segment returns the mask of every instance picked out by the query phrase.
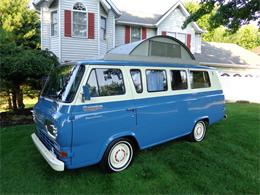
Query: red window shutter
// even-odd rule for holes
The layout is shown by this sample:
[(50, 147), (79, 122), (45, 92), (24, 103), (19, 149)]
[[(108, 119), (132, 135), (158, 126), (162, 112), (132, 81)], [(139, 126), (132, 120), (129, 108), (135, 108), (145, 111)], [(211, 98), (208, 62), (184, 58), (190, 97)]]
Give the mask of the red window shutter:
[(147, 28), (143, 27), (142, 28), (142, 39), (146, 39), (147, 37)]
[(71, 37), (71, 11), (69, 10), (65, 10), (64, 17), (64, 36), (67, 37)]
[(187, 46), (190, 50), (191, 46), (191, 34), (187, 34)]
[(125, 26), (125, 44), (130, 43), (130, 26)]
[(95, 14), (93, 13), (88, 13), (88, 38), (90, 39), (94, 39), (95, 37)]
[(167, 32), (166, 31), (162, 31), (162, 35), (165, 36), (167, 35)]

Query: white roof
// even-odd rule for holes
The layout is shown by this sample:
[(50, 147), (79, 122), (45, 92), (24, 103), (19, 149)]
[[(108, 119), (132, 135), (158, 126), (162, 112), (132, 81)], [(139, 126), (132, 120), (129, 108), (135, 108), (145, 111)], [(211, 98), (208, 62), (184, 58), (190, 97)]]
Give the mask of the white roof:
[(243, 48), (238, 45), (230, 43), (226, 43), (206, 42), (202, 42), (202, 53), (200, 54), (195, 54), (197, 60), (201, 62), (206, 64), (207, 63), (224, 64), (225, 66), (232, 65), (236, 65), (245, 66), (243, 65), (258, 66), (260, 69), (260, 56), (259, 56), (253, 52), (250, 51)]

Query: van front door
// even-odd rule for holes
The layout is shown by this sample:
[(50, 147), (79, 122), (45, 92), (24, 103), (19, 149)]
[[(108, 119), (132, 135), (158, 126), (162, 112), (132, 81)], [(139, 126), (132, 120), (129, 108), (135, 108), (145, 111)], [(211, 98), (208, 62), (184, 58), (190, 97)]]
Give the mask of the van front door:
[(108, 66), (103, 66), (99, 65), (97, 66), (90, 66), (86, 74), (88, 75), (85, 82), (88, 86), (90, 90), (91, 99), (83, 104), (74, 108), (78, 109), (73, 112), (76, 113), (73, 128), (73, 151), (74, 155), (72, 163), (76, 165), (88, 165), (97, 163), (100, 159), (100, 155), (109, 142), (110, 142), (116, 137), (120, 137), (130, 132), (135, 131), (136, 125), (136, 116), (133, 107), (132, 94), (129, 88), (129, 82), (126, 74), (125, 73), (124, 67)]

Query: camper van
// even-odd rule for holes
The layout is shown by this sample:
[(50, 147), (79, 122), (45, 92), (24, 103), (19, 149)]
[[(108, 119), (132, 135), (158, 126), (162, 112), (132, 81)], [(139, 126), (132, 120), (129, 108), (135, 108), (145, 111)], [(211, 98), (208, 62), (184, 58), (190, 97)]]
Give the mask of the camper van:
[(195, 142), (201, 142), (205, 137), (208, 126), (219, 121), (225, 117), (224, 97), (216, 70), (208, 67), (199, 66), (194, 57), (186, 46), (174, 38), (163, 36), (157, 36), (140, 42), (124, 45), (114, 49), (101, 59), (97, 60), (90, 60), (64, 64), (53, 69), (47, 80), (38, 102), (33, 111), (33, 117), (36, 124), (36, 132), (31, 135), (34, 143), (49, 165), (56, 171), (79, 168), (99, 163), (103, 169), (109, 172), (119, 172), (127, 168), (131, 163), (136, 152), (181, 137), (186, 136)]

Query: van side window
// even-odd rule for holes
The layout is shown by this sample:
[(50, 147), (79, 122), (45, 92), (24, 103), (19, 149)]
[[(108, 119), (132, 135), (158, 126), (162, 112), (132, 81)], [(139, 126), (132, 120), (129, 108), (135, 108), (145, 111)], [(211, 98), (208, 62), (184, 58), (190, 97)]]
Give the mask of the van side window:
[(142, 79), (141, 72), (139, 69), (134, 69), (130, 70), (131, 77), (134, 85), (135, 87), (136, 92), (138, 93), (142, 93), (143, 91)]
[(203, 88), (207, 88), (211, 86), (209, 75), (207, 71), (190, 71), (191, 83), (191, 87), (192, 89)]
[(171, 83), (172, 90), (181, 90), (186, 89), (188, 88), (187, 81), (187, 74), (185, 70), (171, 70), (171, 74), (172, 78)]
[(88, 79), (88, 80), (87, 84), (89, 88), (91, 98), (92, 97), (97, 97), (99, 96), (99, 92), (98, 85), (96, 77), (96, 73), (95, 69), (92, 69), (92, 70)]
[(90, 92), (91, 97), (110, 96), (118, 95), (122, 95), (125, 94), (125, 88), (123, 80), (123, 75), (121, 70), (119, 69), (108, 69), (98, 68), (92, 70), (88, 80), (87, 85), (89, 86)]
[(167, 83), (166, 71), (164, 70), (146, 70), (146, 72), (147, 88), (148, 92), (154, 92), (167, 91), (168, 88)]

